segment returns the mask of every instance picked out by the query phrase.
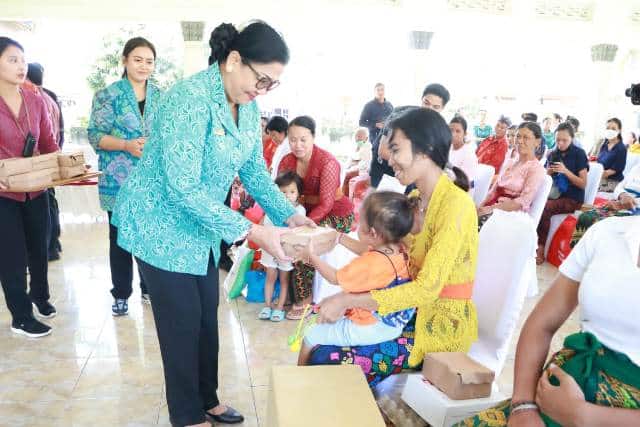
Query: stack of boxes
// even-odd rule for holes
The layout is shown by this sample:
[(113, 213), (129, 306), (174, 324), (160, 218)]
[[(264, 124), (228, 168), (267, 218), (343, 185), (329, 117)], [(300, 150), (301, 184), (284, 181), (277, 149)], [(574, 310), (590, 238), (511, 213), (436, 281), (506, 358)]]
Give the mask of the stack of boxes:
[(73, 153), (69, 154), (51, 153), (32, 157), (14, 158), (0, 160), (0, 180), (4, 185), (8, 187), (8, 191), (21, 192), (38, 191), (55, 185), (57, 181), (77, 177), (85, 174), (85, 161), (83, 153)]
[(58, 154), (59, 178), (53, 180), (62, 179), (67, 179), (72, 178), (83, 175), (86, 171), (84, 154), (80, 152), (76, 153), (68, 154)]
[(9, 190), (18, 189), (39, 189), (51, 185), (55, 175), (59, 173), (58, 158), (58, 153), (53, 153), (38, 156), (21, 158), (13, 158), (0, 160), (0, 181), (7, 186)]

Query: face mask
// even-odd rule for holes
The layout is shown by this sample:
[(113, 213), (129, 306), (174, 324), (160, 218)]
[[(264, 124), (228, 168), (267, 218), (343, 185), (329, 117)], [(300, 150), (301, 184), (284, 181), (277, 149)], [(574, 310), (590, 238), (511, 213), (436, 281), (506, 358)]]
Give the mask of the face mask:
[(610, 140), (616, 139), (619, 134), (619, 132), (615, 130), (607, 129), (606, 129), (604, 133), (604, 135), (605, 139)]
[(359, 149), (368, 141), (366, 140), (362, 141), (356, 141), (357, 149)]

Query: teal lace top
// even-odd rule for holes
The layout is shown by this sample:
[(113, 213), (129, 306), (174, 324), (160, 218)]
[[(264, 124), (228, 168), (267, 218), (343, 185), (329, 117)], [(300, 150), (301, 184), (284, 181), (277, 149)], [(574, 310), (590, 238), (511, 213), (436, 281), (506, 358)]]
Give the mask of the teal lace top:
[(260, 114), (255, 102), (239, 106), (237, 126), (234, 121), (226, 97), (218, 65), (214, 64), (205, 70), (177, 83), (162, 97), (158, 111), (154, 118), (141, 160), (122, 188), (118, 196), (112, 221), (118, 228), (118, 244), (135, 256), (156, 267), (168, 271), (205, 276), (210, 252), (218, 261), (221, 238), (230, 244), (249, 230), (250, 222), (223, 204), (235, 176), (239, 175), (244, 186), (265, 211), (275, 225), (281, 225), (296, 211), (271, 180), (262, 153)]
[(147, 83), (147, 88), (144, 117), (141, 113), (133, 88), (128, 79), (125, 78), (114, 83), (94, 95), (89, 125), (87, 130), (89, 142), (96, 151), (99, 157), (99, 169), (102, 173), (98, 183), (101, 208), (111, 212), (115, 204), (116, 197), (121, 187), (139, 160), (126, 151), (107, 151), (99, 149), (99, 142), (103, 136), (108, 135), (127, 140), (146, 136), (153, 116), (157, 110), (160, 93), (159, 89), (151, 83)]

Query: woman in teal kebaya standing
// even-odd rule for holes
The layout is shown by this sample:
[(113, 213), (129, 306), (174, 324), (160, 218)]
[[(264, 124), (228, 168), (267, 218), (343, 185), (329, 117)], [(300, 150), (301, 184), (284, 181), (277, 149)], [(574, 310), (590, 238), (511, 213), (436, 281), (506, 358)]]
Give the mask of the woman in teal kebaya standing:
[(221, 423), (239, 423), (244, 419), (238, 412), (220, 402), (217, 395), (218, 375), (218, 263), (221, 238), (230, 244), (248, 237), (278, 259), (287, 260), (280, 245), (280, 236), (287, 231), (279, 227), (254, 225), (223, 204), (234, 177), (238, 175), (249, 192), (266, 212), (273, 224), (294, 226), (312, 223), (304, 217), (296, 214), (294, 208), (272, 182), (263, 158), (259, 109), (253, 99), (275, 88), (289, 57), (288, 49), (280, 34), (264, 22), (254, 22), (238, 32), (232, 24), (221, 24), (211, 34), (209, 68), (177, 83), (164, 95), (145, 147), (144, 157), (118, 195), (113, 221), (119, 232), (118, 244), (136, 257), (149, 290), (164, 368), (170, 422), (178, 426), (205, 426), (206, 419)]
[[(128, 41), (124, 47), (122, 59), (125, 69), (121, 79), (95, 94), (88, 131), (89, 141), (99, 156), (99, 168), (103, 173), (99, 180), (99, 193), (101, 206), (111, 220), (117, 194), (123, 184), (137, 164), (142, 154), (152, 117), (158, 107), (160, 90), (148, 80), (154, 71), (156, 51), (152, 43), (140, 36)], [(110, 254), (110, 266), (113, 288), (111, 292), (114, 299), (112, 310), (113, 316), (121, 316), (128, 313), (128, 298), (132, 295), (133, 261), (132, 255), (117, 245), (117, 228), (110, 224), (109, 228)], [(149, 303), (148, 291), (141, 276), (140, 283), (143, 302)]]

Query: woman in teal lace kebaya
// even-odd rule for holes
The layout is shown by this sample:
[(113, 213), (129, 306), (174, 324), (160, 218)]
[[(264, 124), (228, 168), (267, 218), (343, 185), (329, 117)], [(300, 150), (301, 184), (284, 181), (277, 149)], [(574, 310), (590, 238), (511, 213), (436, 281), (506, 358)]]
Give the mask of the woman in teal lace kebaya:
[[(158, 107), (160, 95), (159, 89), (149, 81), (155, 67), (156, 51), (152, 43), (140, 36), (129, 40), (124, 46), (122, 59), (125, 69), (122, 78), (104, 89), (97, 92), (94, 96), (88, 130), (88, 140), (99, 156), (99, 168), (102, 173), (98, 183), (101, 208), (106, 210), (110, 221), (118, 192), (138, 162), (143, 150), (151, 120)], [(112, 310), (114, 317), (128, 314), (128, 300), (132, 293), (133, 261), (131, 254), (117, 245), (118, 230), (110, 223), (109, 230), (109, 255), (112, 285), (111, 293), (114, 299)], [(140, 283), (143, 303), (149, 301), (147, 288), (141, 276)]]
[(280, 237), (287, 229), (271, 226), (254, 225), (223, 204), (234, 177), (238, 175), (249, 192), (266, 212), (273, 224), (295, 226), (312, 223), (304, 217), (296, 214), (294, 208), (271, 180), (262, 155), (260, 114), (254, 98), (275, 88), (289, 56), (288, 49), (280, 34), (263, 22), (254, 22), (239, 32), (230, 24), (222, 24), (213, 31), (210, 41), (211, 51), (209, 68), (177, 83), (163, 96), (140, 162), (119, 193), (113, 219), (119, 234), (118, 244), (136, 256), (149, 290), (164, 368), (169, 415), (173, 426), (205, 426), (205, 418), (220, 423), (242, 423), (242, 415), (219, 401), (217, 396), (218, 374), (218, 272), (217, 266), (221, 238), (230, 244), (247, 237), (278, 258), (287, 260), (280, 245)]

